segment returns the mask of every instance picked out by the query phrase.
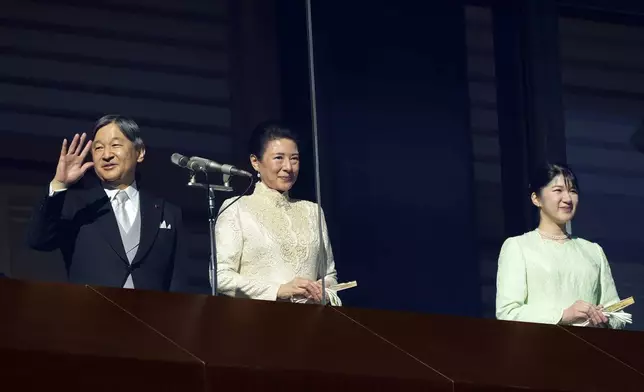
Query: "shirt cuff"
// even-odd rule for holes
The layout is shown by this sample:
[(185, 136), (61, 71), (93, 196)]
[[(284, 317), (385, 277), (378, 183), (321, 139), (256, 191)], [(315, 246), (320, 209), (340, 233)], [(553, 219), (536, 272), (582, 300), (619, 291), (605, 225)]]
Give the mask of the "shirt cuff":
[(67, 188), (65, 188), (53, 191), (51, 184), (49, 184), (49, 191), (48, 196), (51, 197), (58, 193), (62, 192), (67, 190)]

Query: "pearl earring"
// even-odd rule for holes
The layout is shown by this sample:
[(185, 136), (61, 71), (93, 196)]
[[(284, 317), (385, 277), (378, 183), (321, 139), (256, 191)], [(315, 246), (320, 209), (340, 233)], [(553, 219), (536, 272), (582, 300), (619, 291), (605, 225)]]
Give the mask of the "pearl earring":
[(257, 172), (257, 177), (260, 178), (261, 178), (261, 176), (259, 172)]

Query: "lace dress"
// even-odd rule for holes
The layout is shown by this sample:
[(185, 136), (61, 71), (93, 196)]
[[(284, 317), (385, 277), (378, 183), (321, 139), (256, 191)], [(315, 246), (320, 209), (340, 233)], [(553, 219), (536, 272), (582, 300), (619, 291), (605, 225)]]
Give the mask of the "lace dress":
[[(219, 216), (215, 229), (217, 252), (218, 292), (229, 296), (265, 300), (276, 300), (279, 287), (296, 277), (317, 280), (321, 278), (318, 273), (318, 257), (328, 262), (325, 274), (325, 287), (337, 284), (336, 269), (323, 213), (322, 221), (323, 247), (320, 246), (317, 215), (318, 211), (317, 204), (307, 201), (290, 199), (288, 192), (284, 194), (269, 188), (259, 181), (252, 195), (245, 196), (228, 208)], [(338, 298), (332, 291), (329, 295), (332, 304), (337, 305)], [(223, 203), (222, 210), (228, 206), (235, 198), (230, 198)]]

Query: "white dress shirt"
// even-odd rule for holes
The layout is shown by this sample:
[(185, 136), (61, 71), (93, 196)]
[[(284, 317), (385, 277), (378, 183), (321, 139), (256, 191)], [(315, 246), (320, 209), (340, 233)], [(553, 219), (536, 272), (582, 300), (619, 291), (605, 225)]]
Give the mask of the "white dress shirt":
[[(127, 215), (128, 219), (130, 223), (134, 222), (137, 216), (139, 209), (139, 192), (135, 181), (131, 185), (124, 189), (125, 192), (128, 196), (128, 198), (125, 202), (125, 211)], [(114, 188), (104, 188), (104, 192), (105, 191), (114, 209), (117, 202), (115, 197), (119, 190)]]
[[(139, 193), (136, 181), (135, 181), (124, 190), (127, 194), (129, 198), (125, 203), (125, 210), (128, 218), (130, 222), (134, 222), (137, 216), (139, 209)], [(116, 201), (115, 197), (119, 190), (115, 188), (108, 188), (104, 187), (105, 192), (113, 206)], [(62, 192), (68, 190), (65, 188), (54, 191), (50, 183), (49, 190), (49, 195), (50, 197), (57, 193)]]

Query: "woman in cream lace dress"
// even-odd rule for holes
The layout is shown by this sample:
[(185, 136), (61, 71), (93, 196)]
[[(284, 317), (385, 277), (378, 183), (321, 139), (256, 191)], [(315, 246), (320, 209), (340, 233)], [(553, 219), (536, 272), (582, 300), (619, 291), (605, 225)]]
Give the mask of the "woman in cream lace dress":
[[(250, 160), (260, 179), (251, 195), (245, 196), (234, 202), (235, 198), (228, 199), (223, 203), (215, 230), (217, 249), (217, 269), (218, 291), (228, 296), (267, 300), (289, 300), (295, 302), (322, 302), (321, 278), (324, 277), (327, 298), (334, 305), (340, 305), (340, 301), (335, 292), (327, 288), (337, 283), (335, 266), (323, 213), (321, 219), (323, 243), (320, 247), (317, 204), (307, 201), (291, 199), (289, 191), (297, 180), (300, 165), (297, 141), (291, 131), (275, 123), (262, 123), (255, 129), (250, 141)], [(320, 272), (320, 266), (324, 264), (326, 259), (326, 271)]]
[(577, 237), (570, 236), (566, 230), (566, 224), (573, 219), (579, 199), (577, 180), (573, 172), (567, 166), (550, 164), (538, 169), (531, 180), (531, 202), (539, 209), (540, 223), (536, 230), (506, 240), (502, 247), (498, 262), (496, 308), (497, 319), (553, 324), (579, 324), (589, 320), (589, 325), (617, 328), (623, 328), (623, 323), (615, 319), (609, 319), (601, 312), (602, 308), (620, 301), (606, 256), (599, 245)]

